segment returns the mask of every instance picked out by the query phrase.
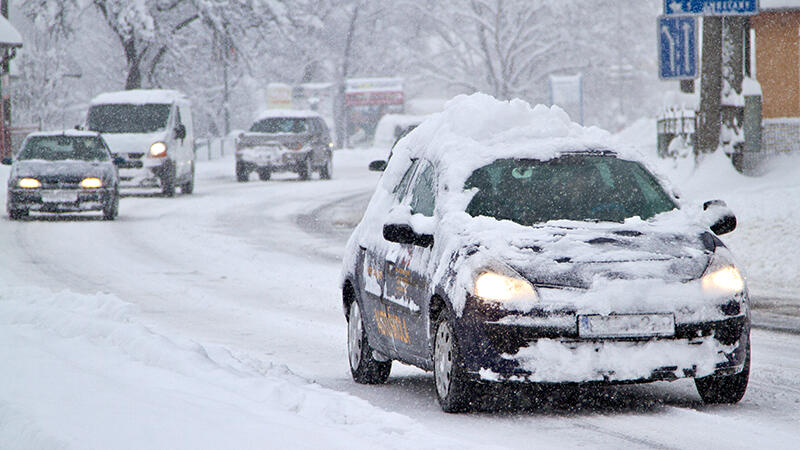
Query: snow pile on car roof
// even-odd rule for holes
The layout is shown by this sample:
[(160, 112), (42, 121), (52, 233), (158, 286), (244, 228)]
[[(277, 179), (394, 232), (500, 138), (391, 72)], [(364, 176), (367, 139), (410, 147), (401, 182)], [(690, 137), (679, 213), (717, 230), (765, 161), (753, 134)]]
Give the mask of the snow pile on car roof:
[(311, 118), (322, 117), (317, 112), (309, 110), (273, 109), (269, 109), (263, 111), (256, 115), (254, 121), (259, 121), (271, 118)]
[(186, 99), (185, 95), (179, 91), (175, 90), (161, 89), (136, 89), (131, 90), (102, 93), (92, 99), (91, 104), (95, 105), (98, 104), (169, 104), (179, 99)]

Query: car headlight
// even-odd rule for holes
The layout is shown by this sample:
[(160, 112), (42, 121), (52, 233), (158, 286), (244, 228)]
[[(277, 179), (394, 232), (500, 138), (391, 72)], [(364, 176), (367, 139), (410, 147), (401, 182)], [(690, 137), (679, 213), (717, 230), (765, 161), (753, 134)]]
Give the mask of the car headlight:
[(83, 188), (90, 189), (99, 188), (103, 186), (102, 180), (98, 178), (94, 177), (84, 178), (80, 183), (80, 186)]
[(158, 141), (152, 144), (149, 150), (150, 155), (154, 157), (162, 157), (166, 156), (167, 150), (167, 145), (163, 142)]
[(40, 181), (34, 178), (22, 178), (18, 180), (17, 185), (22, 188), (29, 189), (39, 188), (42, 186), (41, 185)]
[(505, 302), (516, 300), (534, 300), (538, 299), (536, 292), (530, 282), (526, 280), (493, 272), (483, 272), (475, 279), (474, 286), (474, 291), (475, 295), (485, 300)]
[(722, 296), (735, 294), (742, 291), (745, 286), (744, 280), (739, 271), (732, 261), (732, 257), (727, 249), (723, 248), (718, 248), (712, 258), (701, 279), (702, 290), (711, 294)]

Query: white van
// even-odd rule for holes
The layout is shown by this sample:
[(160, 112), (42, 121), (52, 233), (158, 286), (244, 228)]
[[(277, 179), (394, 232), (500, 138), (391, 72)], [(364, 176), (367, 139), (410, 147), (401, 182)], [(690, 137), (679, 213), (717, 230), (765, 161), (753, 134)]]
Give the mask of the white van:
[(87, 115), (86, 128), (101, 133), (114, 155), (126, 159), (119, 166), (121, 187), (160, 188), (164, 196), (174, 196), (176, 186), (180, 187), (182, 193), (191, 194), (194, 186), (195, 159), (191, 104), (184, 94), (174, 90), (148, 89), (133, 90), (103, 93), (93, 99)]

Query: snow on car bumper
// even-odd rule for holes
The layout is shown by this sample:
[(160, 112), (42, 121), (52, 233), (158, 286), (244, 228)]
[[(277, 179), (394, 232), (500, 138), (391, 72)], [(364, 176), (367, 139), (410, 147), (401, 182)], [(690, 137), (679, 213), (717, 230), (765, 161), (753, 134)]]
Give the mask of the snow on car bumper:
[[(111, 189), (82, 189), (80, 190), (9, 190), (9, 209), (21, 209), (45, 212), (73, 212), (102, 210), (113, 194)], [(58, 194), (63, 194), (59, 199)]]
[(242, 162), (255, 168), (269, 168), (274, 171), (282, 171), (286, 170), (295, 171), (308, 156), (311, 151), (291, 151), (281, 147), (271, 146), (269, 147), (256, 147), (241, 149), (237, 154), (237, 160)]
[(744, 348), (749, 335), (749, 318), (744, 310), (702, 322), (675, 322), (674, 336), (638, 338), (581, 338), (578, 331), (578, 315), (569, 310), (535, 311), (528, 314), (517, 314), (486, 309), (475, 301), (467, 301), (472, 305), (456, 323), (455, 330), (461, 345), (467, 372), (480, 381), (501, 381), (559, 383), (601, 382), (642, 382), (738, 373), (744, 365)]

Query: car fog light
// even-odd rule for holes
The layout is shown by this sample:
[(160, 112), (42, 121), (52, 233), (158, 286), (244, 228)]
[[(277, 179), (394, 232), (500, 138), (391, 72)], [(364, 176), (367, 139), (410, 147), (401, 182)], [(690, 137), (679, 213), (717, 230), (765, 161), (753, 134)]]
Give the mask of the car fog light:
[(102, 182), (99, 178), (91, 177), (90, 178), (86, 178), (82, 180), (80, 184), (82, 188), (91, 189), (98, 188), (102, 187), (103, 183)]
[(536, 292), (531, 284), (527, 281), (523, 279), (511, 277), (493, 272), (484, 272), (475, 279), (474, 291), (475, 295), (486, 300), (501, 301), (508, 301), (521, 299), (534, 300), (538, 298)]
[(38, 188), (42, 187), (40, 181), (34, 178), (22, 178), (17, 183), (19, 187), (29, 189)]
[(738, 270), (732, 266), (728, 266), (706, 274), (701, 280), (703, 291), (721, 295), (738, 293), (744, 289), (744, 282)]
[(166, 156), (167, 150), (167, 145), (163, 142), (156, 142), (151, 145), (149, 151), (150, 155), (154, 157), (162, 157)]

